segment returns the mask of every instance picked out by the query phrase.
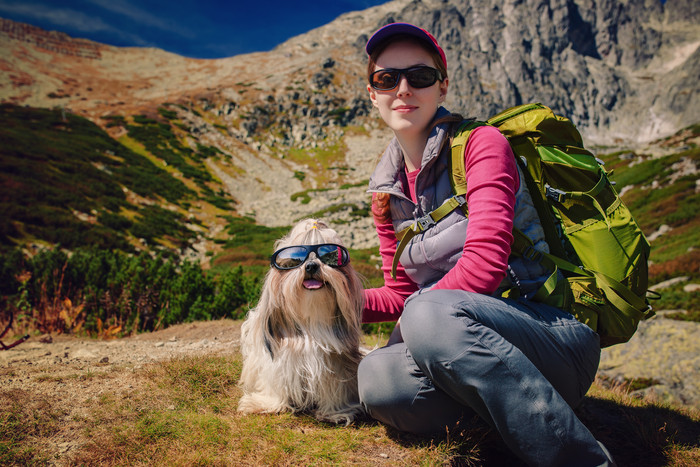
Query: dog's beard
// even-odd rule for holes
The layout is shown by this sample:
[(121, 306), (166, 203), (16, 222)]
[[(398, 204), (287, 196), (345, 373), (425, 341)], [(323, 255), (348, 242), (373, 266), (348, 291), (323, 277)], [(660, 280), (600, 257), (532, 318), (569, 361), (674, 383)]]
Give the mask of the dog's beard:
[[(306, 335), (321, 346), (325, 351), (341, 353), (357, 346), (359, 323), (357, 297), (353, 296), (356, 291), (350, 289), (355, 287), (345, 270), (321, 265), (318, 272), (310, 277), (306, 273), (303, 266), (289, 271), (270, 270), (266, 283), (271, 295), (278, 293), (277, 297), (267, 297), (278, 311), (270, 316), (269, 331), (272, 340), (281, 343), (284, 338)], [(308, 289), (309, 284), (316, 288)]]

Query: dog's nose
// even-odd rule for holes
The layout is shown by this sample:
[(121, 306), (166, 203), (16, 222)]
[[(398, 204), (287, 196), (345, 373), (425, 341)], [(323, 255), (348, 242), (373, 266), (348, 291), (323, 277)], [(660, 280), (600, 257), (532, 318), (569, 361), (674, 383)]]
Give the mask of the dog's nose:
[(305, 266), (305, 269), (306, 273), (310, 274), (314, 274), (319, 271), (319, 266), (317, 262), (313, 261), (310, 261), (312, 262), (308, 262)]

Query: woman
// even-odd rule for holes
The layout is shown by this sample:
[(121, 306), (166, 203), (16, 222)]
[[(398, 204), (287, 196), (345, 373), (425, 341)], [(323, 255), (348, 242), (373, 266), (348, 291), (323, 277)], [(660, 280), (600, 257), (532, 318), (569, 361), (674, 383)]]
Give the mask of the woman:
[[(596, 374), (600, 353), (598, 335), (564, 311), (528, 300), (549, 275), (539, 264), (509, 255), (514, 225), (532, 239), (538, 249), (546, 249), (543, 232), (507, 141), (496, 128), (483, 126), (473, 130), (465, 151), (468, 217), (459, 208), (412, 239), (401, 255), (395, 278), (389, 273), (397, 246), (396, 233), (434, 209), (452, 196), (448, 167), (450, 138), (461, 118), (442, 108), (449, 86), (445, 54), (433, 36), (424, 30), (406, 23), (393, 23), (378, 30), (367, 43), (370, 100), (395, 135), (368, 183), (373, 196), (372, 210), (379, 239), (386, 285), (365, 291), (364, 322), (395, 321), (401, 316), (387, 346), (372, 352), (359, 364), (360, 399), (373, 417), (402, 431), (418, 433), (441, 432), (466, 414), (476, 412), (499, 432), (512, 451), (531, 465), (613, 465), (611, 458), (571, 410), (583, 399)], [(500, 298), (503, 291), (517, 285), (523, 298), (516, 300)]]

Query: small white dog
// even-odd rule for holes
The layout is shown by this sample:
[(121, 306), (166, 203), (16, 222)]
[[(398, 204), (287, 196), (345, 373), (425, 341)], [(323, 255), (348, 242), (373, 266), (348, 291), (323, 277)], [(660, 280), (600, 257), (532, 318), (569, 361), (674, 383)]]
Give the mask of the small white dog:
[(297, 224), (289, 234), (276, 242), (275, 251), (271, 258), (271, 268), (265, 278), (259, 303), (249, 314), (242, 327), (241, 350), (244, 357), (240, 384), (244, 392), (237, 409), (244, 413), (311, 412), (318, 420), (349, 424), (363, 412), (358, 398), (357, 368), (362, 356), (360, 347), (363, 294), (361, 279), (349, 263), (349, 256), (336, 232), (320, 221), (308, 219)]

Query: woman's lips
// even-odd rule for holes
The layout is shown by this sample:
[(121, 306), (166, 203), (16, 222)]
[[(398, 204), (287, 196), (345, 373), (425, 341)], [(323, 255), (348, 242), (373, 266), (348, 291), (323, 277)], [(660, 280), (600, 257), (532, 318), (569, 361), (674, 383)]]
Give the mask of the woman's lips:
[(418, 108), (419, 107), (408, 105), (401, 105), (394, 108), (394, 111), (399, 112), (405, 113), (410, 112)]

